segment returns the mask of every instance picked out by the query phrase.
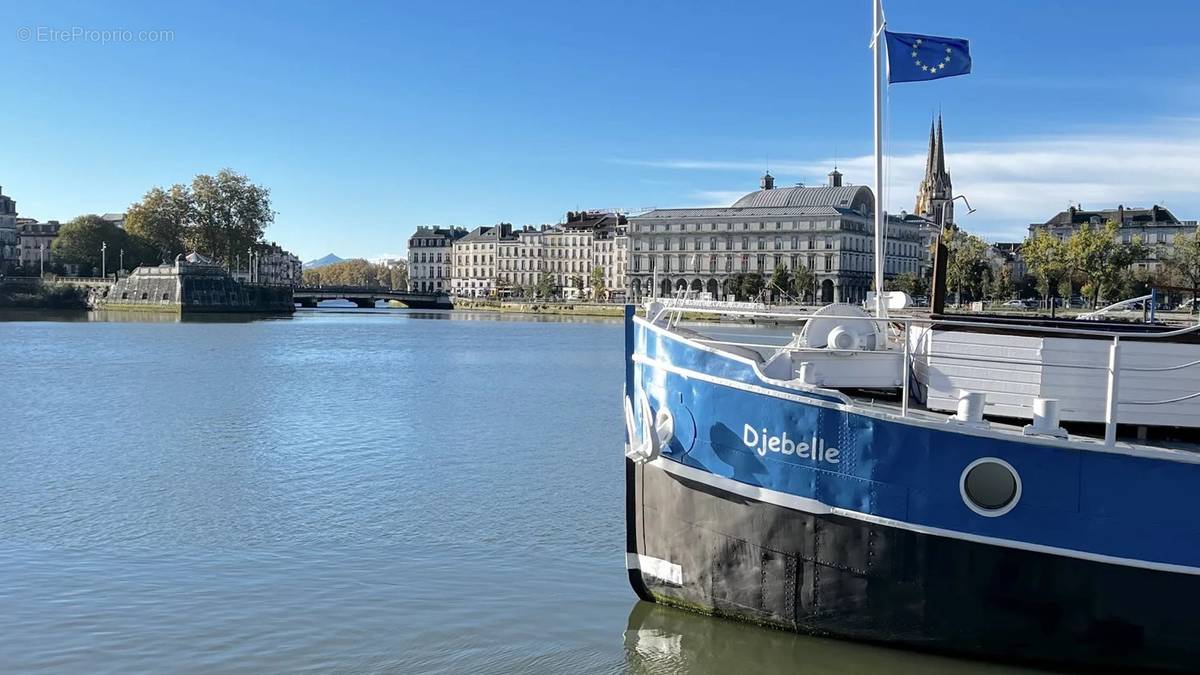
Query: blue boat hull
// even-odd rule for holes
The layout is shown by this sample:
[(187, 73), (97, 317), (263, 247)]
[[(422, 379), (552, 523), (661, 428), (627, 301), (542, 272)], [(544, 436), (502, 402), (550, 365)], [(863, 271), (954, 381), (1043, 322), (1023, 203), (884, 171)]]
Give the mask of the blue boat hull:
[(1200, 664), (1195, 612), (1200, 599), (1200, 579), (1194, 576), (1103, 563), (924, 534), (833, 515), (816, 515), (750, 499), (672, 474), (653, 463), (640, 465), (627, 460), (628, 552), (640, 557), (673, 562), (686, 571), (677, 584), (644, 572), (634, 563), (629, 571), (631, 585), (642, 599), (795, 631), (996, 660), (1068, 664), (1076, 667), (1133, 670), (1195, 671)]
[[(901, 417), (856, 405), (834, 392), (799, 387), (766, 378), (753, 358), (727, 354), (627, 315), (626, 395), (631, 402), (631, 447), (641, 444), (649, 420), (668, 412), (674, 424), (659, 456), (645, 463), (626, 460), (627, 561), (631, 583), (641, 598), (803, 632), (993, 659), (1057, 663), (1090, 668), (1192, 671), (1199, 669), (1200, 540), (1191, 497), (1200, 481), (1200, 461), (1184, 453), (1126, 447), (1116, 448)], [(1005, 507), (990, 511), (968, 501), (967, 476), (980, 461), (1005, 466), (1017, 477), (1017, 489)]]

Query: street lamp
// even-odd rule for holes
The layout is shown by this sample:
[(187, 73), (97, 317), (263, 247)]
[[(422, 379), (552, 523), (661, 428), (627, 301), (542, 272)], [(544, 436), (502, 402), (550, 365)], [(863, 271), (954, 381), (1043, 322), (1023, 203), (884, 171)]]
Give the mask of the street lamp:
[(123, 255), (123, 248), (119, 250), (120, 256), (120, 270), (124, 272)]
[[(943, 204), (939, 216), (939, 231), (935, 242), (933, 278), (930, 308), (932, 313), (937, 314), (943, 313), (946, 293), (946, 281), (948, 254), (948, 249), (944, 241), (947, 209), (955, 201), (961, 199), (968, 208), (968, 214), (975, 212), (964, 195), (959, 195), (952, 198)], [(956, 298), (961, 303), (961, 298), (959, 294)], [(957, 293), (961, 294), (961, 289), (957, 289)]]
[(102, 254), (102, 273), (101, 277), (106, 279), (106, 251), (107, 247), (106, 242), (102, 242), (101, 252)]

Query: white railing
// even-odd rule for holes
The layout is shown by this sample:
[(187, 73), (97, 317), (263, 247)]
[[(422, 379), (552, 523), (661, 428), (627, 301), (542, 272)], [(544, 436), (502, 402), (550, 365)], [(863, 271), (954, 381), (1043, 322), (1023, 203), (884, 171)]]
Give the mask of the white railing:
[(1098, 320), (1104, 318), (1111, 311), (1119, 311), (1134, 307), (1139, 302), (1151, 302), (1154, 298), (1153, 294), (1145, 295), (1120, 301), (1091, 312), (1080, 314), (1077, 318), (1081, 320)]
[[(897, 327), (903, 336), (901, 376), (901, 416), (910, 416), (909, 381), (914, 359), (910, 346), (910, 334), (912, 326), (923, 326), (927, 330), (936, 327), (995, 328), (1091, 338), (1111, 338), (1108, 363), (1104, 365), (1072, 364), (1053, 364), (1055, 368), (1069, 368), (1085, 370), (1101, 370), (1107, 372), (1107, 388), (1105, 400), (1105, 445), (1115, 445), (1120, 405), (1150, 406), (1171, 404), (1200, 397), (1200, 391), (1162, 400), (1122, 400), (1119, 393), (1121, 372), (1170, 372), (1200, 365), (1200, 359), (1165, 367), (1134, 367), (1121, 365), (1120, 343), (1122, 337), (1144, 340), (1158, 340), (1196, 333), (1200, 333), (1200, 322), (1177, 329), (1158, 332), (1137, 332), (1055, 326), (1044, 326), (1017, 321), (1003, 322), (900, 316), (892, 317), (821, 315), (822, 319), (869, 321)], [(754, 303), (736, 303), (663, 298), (647, 302), (647, 309), (658, 309), (653, 317), (646, 317), (653, 323), (661, 323), (665, 317), (668, 327), (679, 322), (685, 312), (693, 314), (715, 314), (746, 318), (761, 317), (806, 321), (815, 317), (812, 313), (801, 313), (782, 308), (774, 309)], [(700, 338), (696, 340), (705, 344), (735, 346), (755, 349), (786, 349), (793, 352), (828, 352), (826, 348), (793, 346)], [(959, 360), (1010, 365), (1045, 365), (1042, 361), (1012, 358), (993, 358), (971, 355), (939, 354), (938, 360)]]

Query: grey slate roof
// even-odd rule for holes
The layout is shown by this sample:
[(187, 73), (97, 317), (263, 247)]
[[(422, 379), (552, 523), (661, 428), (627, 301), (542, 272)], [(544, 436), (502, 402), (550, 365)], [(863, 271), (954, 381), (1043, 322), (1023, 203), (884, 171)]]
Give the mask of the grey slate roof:
[(814, 187), (805, 187), (799, 186), (758, 191), (747, 194), (732, 205), (734, 208), (766, 207), (851, 206), (864, 190), (869, 194), (869, 187), (858, 185), (848, 185), (833, 187), (828, 186)]
[(1152, 223), (1164, 225), (1176, 225), (1180, 222), (1168, 209), (1154, 204), (1151, 208), (1123, 207), (1115, 209), (1086, 210), (1073, 208), (1060, 212), (1047, 221), (1044, 225), (1050, 226), (1059, 225), (1071, 225), (1091, 222), (1091, 218), (1097, 217), (1105, 221), (1122, 219), (1131, 224), (1147, 224)]
[(478, 226), (465, 236), (457, 240), (463, 242), (480, 241), (498, 238), (498, 228), (494, 226)]
[(655, 218), (704, 218), (753, 217), (757, 216), (768, 217), (861, 215), (846, 207), (821, 206), (787, 207), (782, 206), (745, 208), (736, 207), (657, 209), (632, 217), (633, 221)]

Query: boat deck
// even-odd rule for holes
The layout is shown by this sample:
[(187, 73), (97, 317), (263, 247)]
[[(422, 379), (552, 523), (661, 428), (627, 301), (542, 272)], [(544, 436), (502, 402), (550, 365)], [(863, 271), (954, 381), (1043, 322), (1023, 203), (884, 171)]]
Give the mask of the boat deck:
[[(795, 336), (796, 326), (764, 324), (745, 324), (686, 322), (681, 332), (715, 348), (746, 356), (753, 353), (761, 363), (767, 361), (777, 350), (786, 346)], [(1063, 423), (1069, 432), (1068, 441), (1089, 444), (1092, 449), (1103, 451), (1116, 449), (1121, 452), (1160, 457), (1164, 452), (1176, 457), (1180, 452), (1189, 454), (1188, 461), (1200, 462), (1200, 442), (1178, 438), (1155, 438), (1150, 442), (1132, 435), (1119, 437), (1116, 448), (1106, 447), (1102, 428), (1086, 434), (1078, 425)], [(953, 415), (929, 409), (912, 397), (905, 416), (898, 390), (851, 390), (839, 389), (856, 407), (895, 417), (906, 417), (929, 423), (944, 424), (952, 422)], [(1023, 433), (1026, 420), (986, 416), (988, 431), (1027, 440), (1031, 438)]]

